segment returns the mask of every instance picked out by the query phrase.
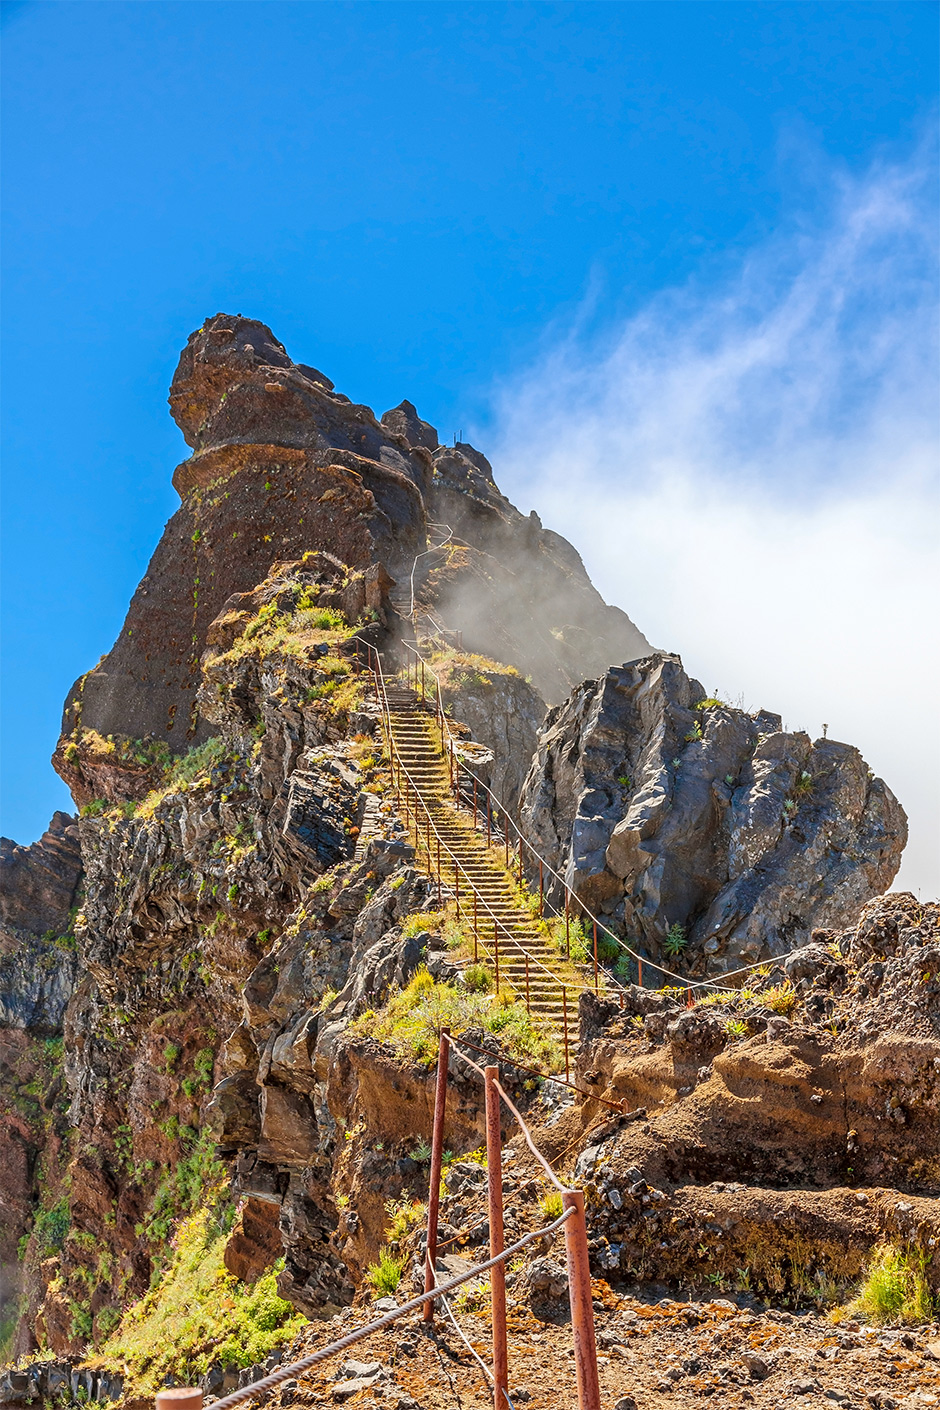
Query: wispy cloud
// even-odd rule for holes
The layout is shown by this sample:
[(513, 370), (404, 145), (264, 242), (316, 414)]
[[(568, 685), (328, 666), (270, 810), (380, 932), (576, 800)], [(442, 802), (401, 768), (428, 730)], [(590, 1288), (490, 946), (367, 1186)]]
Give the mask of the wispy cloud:
[(940, 691), (936, 627), (939, 592), (935, 154), (922, 149), (905, 165), (876, 164), (862, 180), (832, 172), (824, 217), (800, 221), (744, 258), (732, 278), (663, 292), (623, 324), (598, 330), (596, 317), (552, 332), (527, 371), (496, 389), (496, 472), (504, 490), (574, 541), (605, 596), (626, 608), (652, 641), (678, 652), (708, 688), (783, 712), (788, 725), (853, 741), (903, 801), (911, 820), (911, 838), (898, 884), (935, 895), (940, 889), (940, 742), (935, 713)]

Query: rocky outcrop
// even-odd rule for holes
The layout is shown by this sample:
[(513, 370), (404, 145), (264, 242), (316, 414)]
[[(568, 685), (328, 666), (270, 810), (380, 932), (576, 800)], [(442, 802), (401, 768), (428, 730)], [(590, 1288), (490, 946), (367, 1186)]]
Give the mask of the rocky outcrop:
[(76, 899), (81, 869), (81, 857), (76, 819), (58, 810), (53, 816), (48, 829), (38, 841), (28, 846), (21, 846), (6, 838), (0, 838), (0, 924), (14, 931), (25, 931), (40, 937), (48, 932), (63, 933), (69, 928), (69, 912)]
[(540, 735), (537, 756), (525, 785), (522, 813), (529, 837), (587, 905), (599, 908), (654, 957), (662, 957), (667, 933), (673, 931), (673, 948), (693, 973), (729, 970), (794, 948), (808, 941), (814, 927), (844, 925), (854, 920), (867, 900), (885, 890), (897, 872), (907, 833), (903, 808), (852, 746), (783, 730), (780, 717), (764, 711), (752, 715), (707, 698), (701, 685), (687, 676), (677, 656), (657, 655), (617, 668), (579, 687), (564, 705), (549, 712)]
[[(602, 603), (572, 546), (515, 510), (496, 488), (488, 461), (471, 447), (440, 448), (434, 431), (406, 401), (378, 421), (369, 408), (352, 403), (317, 369), (293, 361), (265, 324), (219, 313), (189, 337), (168, 398), (172, 413), (194, 453), (173, 475), (182, 504), (168, 524), (110, 653), (76, 682), (67, 696), (55, 766), (72, 787), (81, 751), (111, 782), (110, 798), (119, 784), (104, 766), (120, 764), (130, 798), (148, 791), (153, 750), (163, 742), (177, 752), (211, 733), (198, 711), (199, 663), (210, 625), (231, 596), (252, 592), (278, 560), (300, 559), (305, 552), (329, 552), (354, 571), (385, 569), (393, 579), (409, 580), (418, 559), (418, 583), (452, 628), (465, 630), (471, 648), (531, 670), (542, 693), (558, 698), (587, 672), (640, 653), (649, 645), (623, 613)], [(460, 561), (427, 554), (429, 523), (448, 519), (464, 546)]]
[(497, 799), (515, 818), (522, 788), (536, 748), (539, 728), (545, 715), (545, 702), (531, 683), (512, 668), (461, 652), (447, 652), (434, 656), (434, 668), (441, 685), (444, 704), (455, 720), (467, 727), (472, 738), (487, 750), (490, 758), (485, 770), (476, 767), (471, 757), (467, 764), (477, 777), (491, 788)]
[[(816, 942), (735, 1000), (685, 1007), (679, 996), (630, 988), (623, 1006), (582, 998), (582, 1071), (590, 1067), (596, 1094), (645, 1109), (645, 1123), (616, 1123), (578, 1158), (596, 1231), (592, 1248), (598, 1270), (631, 1269), (643, 1276), (686, 1280), (749, 1269), (751, 1286), (812, 1296), (823, 1277), (847, 1283), (861, 1274), (868, 1249), (887, 1240), (930, 1254), (940, 1236), (936, 1197), (940, 1182), (940, 909), (904, 893), (875, 899), (866, 906), (856, 927), (820, 932)], [(937, 1287), (940, 1273), (928, 1255), (929, 1279)], [(813, 1249), (811, 1260), (793, 1257), (800, 1246)]]
[[(580, 895), (656, 957), (669, 930), (693, 972), (776, 955), (816, 936), (767, 981), (781, 992), (733, 1011), (636, 988), (622, 1010), (584, 1000), (582, 1086), (648, 1109), (649, 1121), (624, 1119), (621, 1153), (676, 1199), (677, 1230), (609, 1177), (603, 1159), (581, 1166), (597, 1191), (595, 1270), (625, 1270), (630, 1239), (671, 1278), (711, 1203), (685, 1186), (716, 1171), (764, 1182), (846, 1180), (852, 1169), (902, 1188), (938, 1174), (923, 1152), (935, 1140), (934, 943), (910, 909), (871, 910), (851, 941), (834, 932), (893, 877), (904, 838), (904, 813), (852, 747), (784, 732), (778, 717), (732, 710), (713, 700), (596, 594), (574, 549), (502, 497), (487, 459), (467, 442), (446, 448), (407, 401), (381, 417), (346, 400), (317, 369), (293, 362), (265, 325), (219, 314), (190, 338), (171, 390), (171, 409), (194, 452), (173, 477), (182, 499), (133, 602), (118, 644), (71, 692), (55, 763), (82, 808), (78, 823), (61, 815), (33, 849), (3, 843), (2, 1059), (0, 1123), (12, 1155), (1, 1188), (8, 1261), (23, 1233), (21, 1350), (71, 1356), (104, 1338), (125, 1307), (154, 1285), (168, 1238), (205, 1192), (231, 1187), (225, 1267), (251, 1281), (283, 1257), (278, 1286), (297, 1308), (317, 1319), (349, 1305), (396, 1218), (426, 1193), (435, 1023), (455, 992), (434, 990), (417, 1039), (393, 998), (416, 977), (409, 1004), (461, 972), (443, 937), (454, 930), (396, 812), (376, 701), (363, 663), (378, 649), (394, 673), (410, 631), (411, 582), (467, 777), (477, 767), (511, 812), (519, 799), (530, 836)], [(603, 1146), (597, 1105), (509, 1068), (503, 1075), (561, 1167), (582, 1145)], [(453, 1054), (447, 1116), (448, 1148), (470, 1153), (483, 1138), (477, 1072)], [(455, 1236), (483, 1187), (479, 1165), (458, 1161), (447, 1185)], [(861, 1018), (851, 1051), (836, 1051), (845, 1005), (854, 995)], [(840, 1212), (818, 1204), (814, 1237), (831, 1250)], [(889, 1217), (857, 1218), (855, 1260)], [(523, 1017), (464, 993), (459, 1000), (507, 1025)], [(205, 1388), (218, 1394), (237, 1373), (212, 1362)], [(527, 1218), (542, 1219), (536, 1178), (526, 1181)], [(763, 1148), (746, 1156), (755, 1102)], [(882, 1168), (872, 1154), (880, 1123), (889, 1136)], [(421, 1267), (417, 1231), (397, 1247)], [(761, 1227), (756, 1203), (746, 1216), (747, 1239)], [(655, 1226), (660, 1256), (639, 1236)], [(830, 1083), (810, 1093), (808, 1072)]]

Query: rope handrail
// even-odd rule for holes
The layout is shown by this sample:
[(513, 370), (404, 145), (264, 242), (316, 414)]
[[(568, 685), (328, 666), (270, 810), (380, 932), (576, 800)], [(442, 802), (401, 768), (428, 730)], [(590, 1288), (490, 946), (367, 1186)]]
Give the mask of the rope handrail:
[(459, 1038), (452, 1038), (452, 1041), (470, 1049), (486, 1057), (491, 1057), (500, 1062), (542, 1079), (568, 1088), (591, 1100), (624, 1114), (624, 1104), (613, 1102), (586, 1091), (569, 1080), (542, 1072), (501, 1054), (494, 1054), (470, 1042), (463, 1036)]
[[(580, 899), (576, 897), (578, 906), (585, 918), (590, 922), (640, 965), (645, 964), (666, 977), (677, 981), (677, 987), (688, 989), (708, 988), (720, 991), (735, 987), (711, 980), (695, 980), (672, 971), (646, 956), (641, 955), (619, 936), (609, 929)], [(574, 894), (562, 876), (541, 856), (524, 836), (507, 808), (475, 773), (465, 760), (461, 765), (478, 786), (497, 807), (501, 815), (514, 831), (519, 851), (524, 845), (540, 867), (556, 880), (569, 895)], [(435, 679), (442, 718), (453, 748), (459, 748), (444, 712), (441, 682), (432, 664), (423, 656), (416, 646), (403, 642)], [(721, 979), (733, 978), (765, 967), (769, 963), (775, 967), (802, 947), (795, 947), (783, 955), (760, 961), (723, 973)], [(616, 988), (624, 988), (614, 980)]]
[(404, 1316), (506, 1261), (535, 1240), (557, 1232), (576, 1211), (569, 1208), (545, 1228), (528, 1233), (494, 1257), (418, 1296), (411, 1299), (383, 1317), (352, 1332), (307, 1357), (279, 1368), (271, 1374), (212, 1403), (212, 1410), (232, 1410), (235, 1406), (266, 1392), (312, 1368), (317, 1363), (328, 1358), (385, 1328)]

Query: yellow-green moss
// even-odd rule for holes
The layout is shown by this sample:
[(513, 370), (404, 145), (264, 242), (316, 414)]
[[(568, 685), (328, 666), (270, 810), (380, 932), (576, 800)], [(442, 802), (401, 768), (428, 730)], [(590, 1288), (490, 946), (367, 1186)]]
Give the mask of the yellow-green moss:
[(117, 1328), (99, 1350), (101, 1363), (122, 1369), (126, 1378), (125, 1393), (151, 1397), (169, 1375), (179, 1383), (191, 1384), (216, 1360), (228, 1367), (245, 1367), (265, 1357), (271, 1350), (290, 1341), (306, 1320), (276, 1293), (277, 1264), (250, 1286), (237, 1280), (224, 1268), (223, 1252), (235, 1212), (221, 1184), (208, 1190), (202, 1208), (178, 1225), (171, 1244), (170, 1262), (154, 1287), (124, 1313)]

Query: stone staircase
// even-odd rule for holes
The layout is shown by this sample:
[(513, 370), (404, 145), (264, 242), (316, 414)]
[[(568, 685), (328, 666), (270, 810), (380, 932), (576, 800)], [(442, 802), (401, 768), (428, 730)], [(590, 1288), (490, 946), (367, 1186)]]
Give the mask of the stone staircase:
[[(568, 986), (568, 1026), (572, 1034), (577, 1021), (577, 994), (585, 982), (572, 967), (565, 976), (560, 972), (565, 966), (518, 895), (497, 848), (488, 848), (485, 839), (452, 801), (448, 761), (442, 751), (436, 720), (422, 707), (415, 691), (391, 682), (386, 687), (393, 747), (419, 795), (418, 815), (425, 819), (429, 813), (434, 830), (460, 863), (460, 909), (464, 921), (473, 916), (475, 895), (478, 935), (488, 954), (481, 949), (479, 958), (494, 970), (494, 923), (498, 926), (500, 987), (511, 987), (524, 1003), (526, 999), (526, 959), (528, 955), (528, 995), (531, 1014), (561, 1037), (564, 1020), (563, 983)], [(454, 860), (442, 853), (442, 882), (454, 891)], [(436, 842), (432, 831), (431, 872), (436, 872)], [(414, 814), (409, 810), (413, 838), (415, 834)], [(421, 838), (426, 837), (426, 824), (421, 825)]]

